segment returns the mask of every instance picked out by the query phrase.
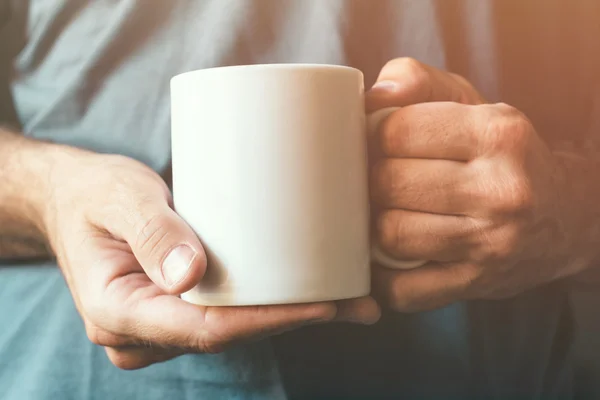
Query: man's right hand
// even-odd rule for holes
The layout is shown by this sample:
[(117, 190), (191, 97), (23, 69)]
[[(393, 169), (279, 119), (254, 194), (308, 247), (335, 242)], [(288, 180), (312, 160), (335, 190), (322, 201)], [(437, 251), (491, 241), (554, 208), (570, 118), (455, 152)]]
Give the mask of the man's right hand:
[(172, 209), (170, 193), (162, 179), (151, 169), (136, 161), (121, 156), (101, 155), (70, 148), (61, 148), (61, 155), (48, 171), (45, 205), (41, 211), (41, 225), (55, 254), (85, 325), (90, 341), (105, 347), (110, 360), (122, 369), (137, 369), (187, 353), (219, 352), (228, 345), (242, 341), (254, 340), (309, 324), (333, 321), (344, 321), (367, 324), (374, 323), (379, 317), (379, 308), (373, 299), (368, 298), (339, 302), (277, 306), (237, 307), (200, 307), (181, 300), (178, 295), (192, 288), (201, 280), (206, 268), (206, 257), (200, 242), (194, 232)]

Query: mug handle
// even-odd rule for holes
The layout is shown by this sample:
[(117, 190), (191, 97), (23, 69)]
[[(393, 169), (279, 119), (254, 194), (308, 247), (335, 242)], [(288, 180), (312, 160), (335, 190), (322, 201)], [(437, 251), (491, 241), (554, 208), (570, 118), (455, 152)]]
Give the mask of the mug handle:
[[(421, 260), (399, 260), (392, 257), (383, 251), (376, 243), (372, 243), (371, 248), (371, 260), (387, 268), (405, 270), (417, 268), (424, 265), (429, 261)], [(388, 108), (380, 109), (367, 116), (367, 135), (370, 137), (376, 133), (381, 123), (391, 114), (399, 109), (399, 107), (390, 107)]]

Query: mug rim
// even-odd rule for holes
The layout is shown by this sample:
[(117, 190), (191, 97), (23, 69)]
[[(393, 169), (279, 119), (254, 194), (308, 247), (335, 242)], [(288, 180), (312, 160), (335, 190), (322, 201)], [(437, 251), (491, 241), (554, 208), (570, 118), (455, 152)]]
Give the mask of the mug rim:
[(183, 78), (195, 75), (201, 75), (206, 73), (229, 72), (233, 72), (242, 70), (247, 71), (273, 70), (282, 71), (307, 70), (334, 70), (358, 73), (362, 75), (362, 71), (356, 68), (344, 65), (320, 63), (267, 63), (263, 64), (249, 64), (222, 66), (204, 68), (187, 71), (174, 75), (171, 79), (172, 82)]

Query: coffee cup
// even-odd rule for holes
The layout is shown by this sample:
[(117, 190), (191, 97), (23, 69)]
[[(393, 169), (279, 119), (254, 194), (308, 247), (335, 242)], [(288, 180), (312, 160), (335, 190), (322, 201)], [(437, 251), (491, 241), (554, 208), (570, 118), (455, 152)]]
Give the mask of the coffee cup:
[(196, 287), (181, 296), (185, 301), (206, 306), (237, 306), (315, 302), (361, 297), (369, 294), (371, 261), (389, 268), (413, 268), (423, 265), (425, 261), (399, 261), (382, 251), (370, 236), (370, 215), (368, 173), (367, 137), (394, 109), (384, 109), (367, 117), (364, 105), (364, 79), (361, 71), (346, 66), (302, 64), (271, 64), (222, 67), (191, 71), (173, 77), (171, 85), (173, 194), (175, 210), (196, 232), (205, 248), (208, 260), (207, 274)]

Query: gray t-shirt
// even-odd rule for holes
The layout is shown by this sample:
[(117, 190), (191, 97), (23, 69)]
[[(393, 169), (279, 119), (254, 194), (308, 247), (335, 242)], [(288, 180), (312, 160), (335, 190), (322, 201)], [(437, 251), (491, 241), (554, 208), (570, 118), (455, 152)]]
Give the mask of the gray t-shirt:
[[(490, 101), (506, 101), (525, 111), (552, 146), (568, 144), (594, 152), (600, 116), (598, 78), (600, 59), (594, 39), (600, 37), (599, 6), (594, 2), (453, 0), (0, 0), (0, 24), (2, 68), (6, 73), (11, 102), (2, 104), (4, 118), (16, 117), (25, 135), (137, 158), (161, 172), (169, 168), (169, 79), (175, 74), (194, 69), (233, 64), (288, 62), (347, 64), (362, 69), (370, 85), (387, 60), (409, 55), (436, 67), (464, 74)], [(433, 312), (413, 315), (389, 314), (375, 327), (328, 326), (305, 329), (257, 344), (243, 346), (220, 355), (187, 356), (136, 372), (122, 372), (110, 365), (101, 349), (89, 343), (58, 269), (53, 264), (27, 264), (0, 267), (0, 399), (7, 399), (274, 399), (285, 398), (284, 384), (290, 398), (408, 398), (565, 399), (571, 397), (571, 327), (566, 295), (560, 282), (505, 301), (461, 303)]]

